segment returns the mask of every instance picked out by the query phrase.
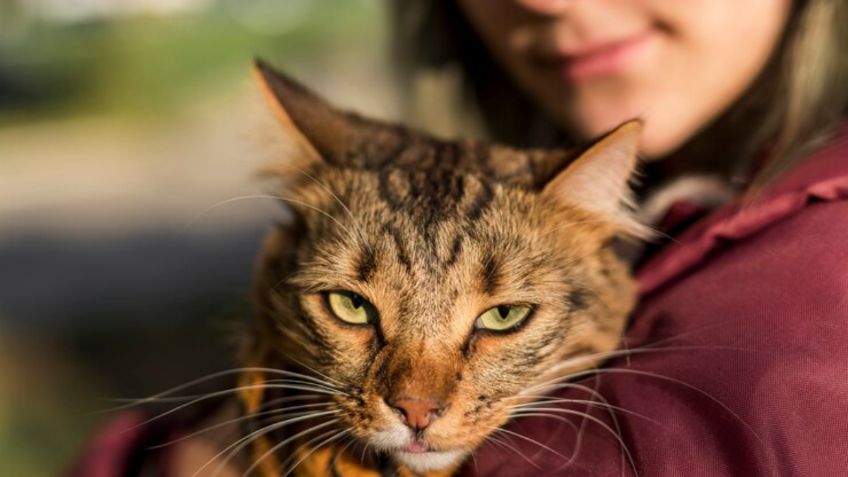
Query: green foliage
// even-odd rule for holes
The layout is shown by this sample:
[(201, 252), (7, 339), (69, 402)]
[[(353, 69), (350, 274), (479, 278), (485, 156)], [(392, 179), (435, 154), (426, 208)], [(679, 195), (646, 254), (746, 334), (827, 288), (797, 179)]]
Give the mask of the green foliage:
[(340, 49), (375, 48), (382, 32), (376, 2), (331, 0), (311, 3), (304, 17), (287, 30), (271, 33), (252, 30), (239, 20), (236, 4), (220, 3), (209, 10), (170, 16), (134, 16), (77, 23), (32, 22), (22, 37), (11, 41), (0, 36), (0, 90), (4, 73), (13, 87), (12, 94), (0, 92), (0, 121), (36, 119), (46, 116), (102, 113), (137, 116), (166, 114), (198, 95), (225, 89), (243, 79), (253, 57), (259, 55), (282, 60), (286, 63), (319, 61)]

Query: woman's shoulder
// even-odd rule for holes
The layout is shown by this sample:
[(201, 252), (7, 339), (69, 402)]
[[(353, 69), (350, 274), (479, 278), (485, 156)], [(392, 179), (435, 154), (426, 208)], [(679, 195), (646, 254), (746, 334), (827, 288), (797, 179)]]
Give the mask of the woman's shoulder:
[[(848, 135), (843, 135), (813, 154), (755, 203), (730, 205), (693, 226), (642, 267), (638, 274), (642, 298), (630, 329), (630, 338), (637, 343), (657, 340), (658, 329), (669, 336), (696, 332), (703, 340), (700, 344), (750, 348), (772, 352), (779, 348), (781, 359), (803, 358), (821, 364), (817, 369), (828, 369), (827, 362), (848, 357), (844, 343), (848, 336), (848, 210)], [(762, 359), (757, 369), (740, 375), (755, 381), (777, 361)], [(712, 357), (713, 363), (729, 360), (736, 363), (736, 358), (723, 354)], [(805, 369), (809, 376), (815, 374), (815, 370)]]
[(836, 278), (848, 276), (848, 247), (842, 246), (848, 239), (848, 124), (826, 144), (812, 153), (754, 200), (739, 200), (724, 207), (692, 226), (641, 267), (637, 274), (643, 297), (649, 297), (680, 281), (685, 276), (714, 271), (722, 265), (728, 265), (733, 276), (724, 278), (730, 280), (728, 286), (743, 280), (747, 273), (755, 273), (762, 285), (791, 284), (813, 266), (820, 280), (809, 283), (797, 283), (796, 286), (824, 285), (825, 275)]
[[(633, 420), (629, 423), (639, 429), (628, 444), (642, 452), (644, 473), (680, 476), (679, 469), (702, 468), (705, 475), (744, 475), (833, 475), (844, 455), (819, 442), (837, 442), (846, 434), (835, 409), (846, 404), (848, 384), (838, 373), (848, 358), (848, 227), (848, 143), (843, 136), (815, 153), (787, 175), (757, 203), (727, 207), (695, 225), (642, 267), (639, 273), (642, 299), (628, 330), (627, 346), (636, 352), (609, 364), (612, 375), (629, 373), (652, 383), (644, 387), (633, 381), (611, 380), (602, 391), (620, 396), (616, 405), (660, 420), (682, 430), (684, 439)], [(775, 447), (774, 442), (791, 442), (790, 448)], [(810, 429), (816, 429), (817, 439), (809, 440)]]

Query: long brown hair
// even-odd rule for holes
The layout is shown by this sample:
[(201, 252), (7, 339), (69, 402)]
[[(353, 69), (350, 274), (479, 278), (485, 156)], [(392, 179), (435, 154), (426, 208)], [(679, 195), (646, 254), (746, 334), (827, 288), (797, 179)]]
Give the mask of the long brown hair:
[[(843, 0), (796, 0), (784, 33), (769, 62), (745, 94), (700, 134), (682, 148), (680, 155), (696, 169), (705, 157), (711, 157), (714, 163), (716, 155), (705, 149), (711, 144), (722, 144), (723, 166), (719, 172), (740, 178), (754, 191), (760, 190), (793, 166), (809, 151), (831, 135), (837, 126), (848, 114), (848, 26), (848, 3)], [(493, 139), (520, 146), (547, 146), (574, 143), (573, 138), (516, 87), (489, 54), (454, 0), (391, 0), (396, 59), (404, 79), (408, 81), (420, 72), (458, 67), (469, 104), (477, 110), (487, 132)], [(770, 159), (764, 166), (761, 162), (762, 154), (767, 154)]]

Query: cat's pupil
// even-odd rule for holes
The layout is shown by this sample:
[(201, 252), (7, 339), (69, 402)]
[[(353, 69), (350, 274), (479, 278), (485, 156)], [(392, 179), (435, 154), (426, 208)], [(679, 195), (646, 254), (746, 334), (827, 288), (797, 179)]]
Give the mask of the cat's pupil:
[(360, 296), (356, 294), (351, 294), (350, 299), (351, 304), (355, 309), (359, 309), (362, 305), (364, 301), (364, 299)]
[(507, 305), (501, 305), (497, 307), (498, 314), (500, 315), (501, 319), (506, 319), (509, 314), (511, 307)]

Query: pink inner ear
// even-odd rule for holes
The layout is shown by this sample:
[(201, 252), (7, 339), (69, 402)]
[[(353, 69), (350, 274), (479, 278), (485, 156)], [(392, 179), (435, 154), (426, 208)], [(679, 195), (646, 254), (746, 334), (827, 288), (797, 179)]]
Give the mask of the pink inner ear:
[(270, 107), (275, 117), (283, 127), (286, 133), (292, 137), (299, 147), (303, 147), (305, 153), (316, 158), (320, 158), (320, 155), (313, 145), (295, 124), (288, 112), (277, 96), (269, 81), (268, 72), (258, 63), (254, 66), (253, 74), (255, 79), (266, 104)]
[(550, 182), (543, 190), (543, 194), (554, 200), (578, 207), (582, 209), (599, 213), (628, 229), (638, 230), (644, 228), (637, 224), (626, 207), (632, 203), (629, 181), (636, 169), (641, 126), (640, 121), (629, 121), (602, 138)]

